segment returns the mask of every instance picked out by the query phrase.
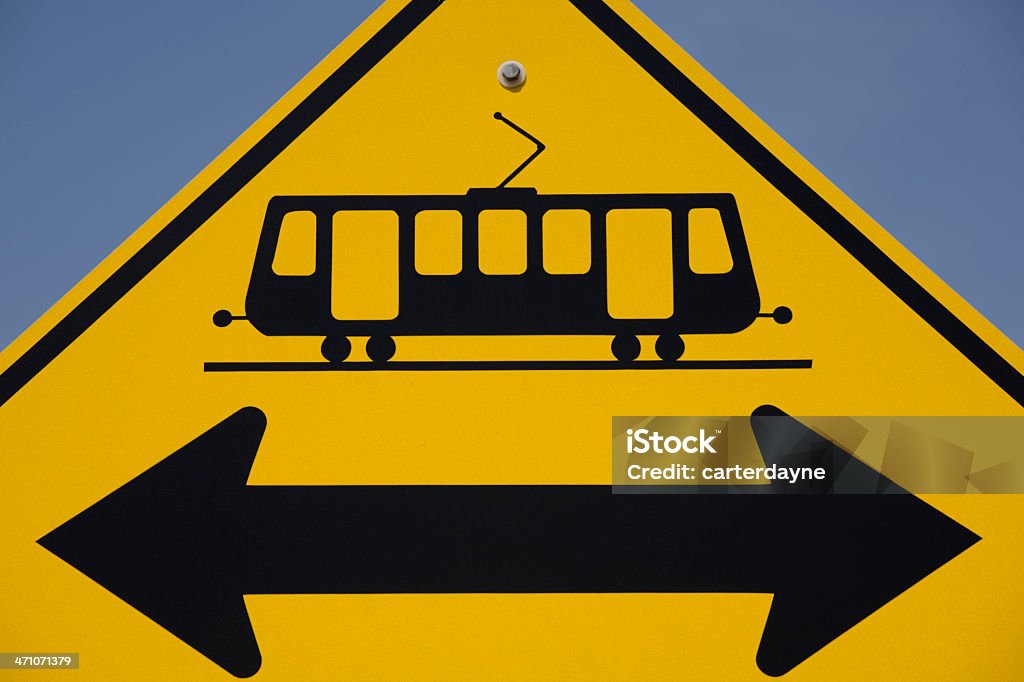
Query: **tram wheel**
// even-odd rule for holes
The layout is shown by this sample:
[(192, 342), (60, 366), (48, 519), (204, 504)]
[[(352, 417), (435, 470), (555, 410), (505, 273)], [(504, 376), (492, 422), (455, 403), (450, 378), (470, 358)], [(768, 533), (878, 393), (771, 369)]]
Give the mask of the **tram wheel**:
[(622, 362), (628, 362), (634, 360), (639, 356), (641, 348), (639, 340), (635, 335), (629, 334), (619, 334), (614, 337), (611, 344), (611, 349), (613, 354), (616, 359)]
[(332, 363), (341, 363), (348, 357), (351, 351), (351, 342), (346, 336), (327, 336), (321, 346), (321, 352), (324, 358)]
[(676, 361), (683, 354), (685, 347), (684, 341), (677, 334), (666, 334), (658, 337), (655, 346), (655, 350), (660, 359), (666, 361)]
[(394, 355), (396, 350), (396, 346), (392, 337), (385, 335), (371, 336), (367, 342), (366, 351), (371, 360), (378, 363), (384, 363), (391, 359)]

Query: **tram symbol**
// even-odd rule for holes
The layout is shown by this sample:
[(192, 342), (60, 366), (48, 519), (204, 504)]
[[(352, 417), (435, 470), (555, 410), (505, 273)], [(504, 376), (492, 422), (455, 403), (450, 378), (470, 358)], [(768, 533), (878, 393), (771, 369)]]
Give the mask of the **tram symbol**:
[[(636, 359), (640, 352), (639, 335), (657, 335), (655, 351), (663, 361), (674, 362), (684, 353), (683, 334), (736, 334), (763, 317), (785, 325), (793, 316), (785, 305), (764, 313), (735, 197), (727, 193), (588, 194), (539, 194), (535, 188), (508, 188), (508, 184), (545, 150), (544, 144), (498, 112), (494, 117), (536, 144), (536, 150), (497, 187), (470, 189), (465, 195), (382, 195), (274, 196), (268, 203), (242, 317), (223, 309), (214, 314), (213, 323), (221, 327), (246, 319), (264, 336), (322, 336), (321, 354), (331, 363), (343, 363), (352, 351), (351, 337), (368, 337), (366, 353), (374, 363), (386, 363), (396, 352), (395, 336), (537, 335), (611, 335), (611, 354), (622, 364)], [(661, 220), (671, 258), (662, 290), (654, 295), (663, 303), (639, 312), (614, 302), (615, 244), (632, 231), (631, 219), (650, 225)], [(693, 249), (693, 215), (715, 216), (724, 266), (708, 268), (695, 266), (702, 254)], [(582, 256), (561, 267), (550, 258), (551, 234), (560, 230), (574, 235)], [(298, 256), (306, 265), (290, 269), (281, 266), (282, 256), (298, 216), (306, 217), (305, 247)], [(345, 283), (354, 255), (384, 263), (358, 293)], [(442, 265), (424, 263), (424, 242), (447, 229), (454, 251)], [(495, 245), (512, 244), (513, 254), (488, 255)], [(347, 242), (353, 234), (379, 246)], [(364, 298), (376, 300), (368, 310)]]

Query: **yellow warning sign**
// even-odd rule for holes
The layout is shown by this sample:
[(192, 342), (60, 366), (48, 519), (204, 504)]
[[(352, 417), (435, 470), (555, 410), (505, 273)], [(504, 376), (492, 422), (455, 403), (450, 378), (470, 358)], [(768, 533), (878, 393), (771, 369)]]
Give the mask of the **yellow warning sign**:
[[(390, 0), (37, 323), (0, 354), (0, 451), (6, 475), (0, 526), (0, 650), (64, 653), (82, 679), (467, 679), (763, 679), (1016, 679), (1024, 673), (1014, 626), (1024, 605), (1024, 504), (1016, 495), (874, 495), (900, 487), (791, 416), (1024, 416), (1024, 355), (625, 0), (522, 0), (510, 22), (504, 4), (465, 0)], [(861, 482), (847, 494), (627, 495), (612, 490), (610, 429), (622, 415), (723, 415), (747, 418), (763, 462), (780, 472), (809, 451)], [(963, 457), (963, 477), (995, 490), (990, 470)], [(884, 452), (889, 472), (901, 472), (899, 452)], [(709, 430), (689, 445), (713, 448)]]

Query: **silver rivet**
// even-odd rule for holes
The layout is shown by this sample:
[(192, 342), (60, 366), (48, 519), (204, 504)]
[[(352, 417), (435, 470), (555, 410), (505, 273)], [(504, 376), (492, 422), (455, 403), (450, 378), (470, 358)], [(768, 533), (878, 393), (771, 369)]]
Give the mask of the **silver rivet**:
[(516, 61), (509, 60), (501, 64), (498, 70), (498, 79), (503, 87), (511, 89), (521, 86), (525, 82), (526, 76), (526, 71), (522, 64)]

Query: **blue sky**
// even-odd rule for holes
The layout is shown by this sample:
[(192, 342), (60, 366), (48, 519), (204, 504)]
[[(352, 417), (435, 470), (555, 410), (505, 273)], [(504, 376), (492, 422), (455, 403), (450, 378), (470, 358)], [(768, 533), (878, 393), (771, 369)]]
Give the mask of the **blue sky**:
[[(789, 142), (1019, 345), (1024, 343), (1021, 197), (1024, 193), (1024, 3), (1011, 1), (904, 0), (900, 2), (821, 0), (715, 0), (636, 0), (636, 4)], [(66, 1), (4, 0), (0, 5), (0, 252), (0, 347), (8, 344), (196, 174), (356, 26), (378, 3), (368, 0), (271, 3), (238, 0)]]

